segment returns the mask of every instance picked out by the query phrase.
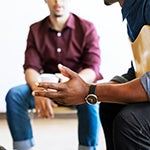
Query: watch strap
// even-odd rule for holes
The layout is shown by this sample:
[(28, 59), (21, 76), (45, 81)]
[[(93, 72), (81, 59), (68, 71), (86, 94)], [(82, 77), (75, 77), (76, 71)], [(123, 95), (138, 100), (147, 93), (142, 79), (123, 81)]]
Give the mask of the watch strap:
[(89, 94), (96, 94), (96, 85), (90, 85), (89, 92)]

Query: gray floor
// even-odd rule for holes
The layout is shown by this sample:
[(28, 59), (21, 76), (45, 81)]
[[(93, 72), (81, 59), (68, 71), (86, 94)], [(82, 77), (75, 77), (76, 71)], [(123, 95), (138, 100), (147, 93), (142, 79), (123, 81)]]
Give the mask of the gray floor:
[[(32, 120), (34, 135), (37, 147), (37, 150), (77, 150), (78, 145), (77, 136), (77, 120), (75, 116), (73, 115), (63, 117), (61, 116), (60, 118), (59, 114), (57, 115), (56, 115), (55, 119), (44, 119), (36, 118), (32, 119)], [(7, 149), (8, 150), (12, 150), (12, 142), (5, 117), (1, 117), (3, 118), (0, 118), (0, 144), (6, 147)], [(100, 143), (99, 150), (105, 150), (105, 143), (103, 133), (103, 132), (101, 129), (100, 136)]]

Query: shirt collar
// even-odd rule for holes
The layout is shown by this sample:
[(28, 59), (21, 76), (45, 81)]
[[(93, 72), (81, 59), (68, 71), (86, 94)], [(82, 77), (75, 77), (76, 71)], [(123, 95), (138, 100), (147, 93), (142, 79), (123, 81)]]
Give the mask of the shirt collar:
[(126, 17), (127, 19), (127, 17), (130, 13), (135, 5), (137, 0), (124, 0), (124, 2), (122, 6), (122, 15), (123, 21)]
[[(71, 12), (70, 15), (66, 23), (65, 29), (67, 27), (74, 29), (75, 27), (75, 19), (73, 14)], [(50, 29), (52, 29), (51, 22), (49, 18), (49, 15), (47, 18), (47, 24)]]
[(71, 27), (69, 28), (75, 29), (75, 19), (73, 14), (71, 12), (68, 20), (66, 24), (66, 27)]

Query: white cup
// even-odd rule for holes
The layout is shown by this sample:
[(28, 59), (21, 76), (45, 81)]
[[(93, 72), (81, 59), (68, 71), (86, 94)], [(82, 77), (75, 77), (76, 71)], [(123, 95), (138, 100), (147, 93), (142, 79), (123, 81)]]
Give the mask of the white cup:
[(49, 82), (58, 83), (59, 79), (55, 74), (45, 73), (41, 74), (38, 78), (38, 82)]

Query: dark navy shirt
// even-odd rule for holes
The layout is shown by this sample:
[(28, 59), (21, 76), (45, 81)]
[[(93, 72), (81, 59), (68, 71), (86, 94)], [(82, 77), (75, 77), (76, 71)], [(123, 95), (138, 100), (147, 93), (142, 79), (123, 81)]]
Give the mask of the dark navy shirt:
[(31, 25), (30, 28), (27, 41), (27, 45), (25, 53), (25, 57), (24, 70), (28, 68), (32, 68), (39, 72), (50, 73), (58, 73), (59, 71), (57, 65), (60, 63), (68, 67), (76, 72), (80, 72), (82, 69), (89, 68), (93, 69), (95, 71), (97, 79), (102, 79), (102, 76), (99, 71), (100, 63), (99, 37), (93, 24), (90, 22), (79, 17), (74, 14), (70, 14), (70, 16), (63, 30), (60, 32), (57, 31), (52, 28), (51, 23), (48, 16), (42, 20), (38, 22)]
[[(122, 12), (123, 20), (126, 19), (127, 21), (127, 27), (128, 35), (132, 42), (136, 39), (141, 29), (144, 25), (150, 25), (150, 0), (125, 0), (122, 6)], [(122, 75), (123, 77), (129, 81), (135, 78), (136, 78), (135, 71), (133, 66), (131, 63), (131, 69), (130, 67), (127, 73)]]
[(147, 25), (150, 24), (150, 0), (125, 0), (122, 7), (122, 12), (123, 20), (126, 19), (127, 19), (127, 24), (128, 34), (132, 42), (133, 41), (134, 41), (138, 35), (140, 31), (143, 26), (143, 25)]
[[(132, 42), (133, 41), (137, 38), (137, 37), (141, 29), (144, 25), (150, 25), (150, 0), (125, 0), (123, 5), (122, 8), (123, 21), (126, 17), (127, 21), (127, 24), (128, 34)], [(140, 79), (142, 84), (144, 88), (146, 93), (147, 93), (148, 99), (150, 102), (150, 72), (148, 72), (142, 76), (141, 77)], [(131, 67), (126, 74), (123, 75), (126, 79), (131, 80), (135, 78), (135, 73), (134, 68), (132, 65)], [(150, 42), (150, 39), (149, 40)]]

